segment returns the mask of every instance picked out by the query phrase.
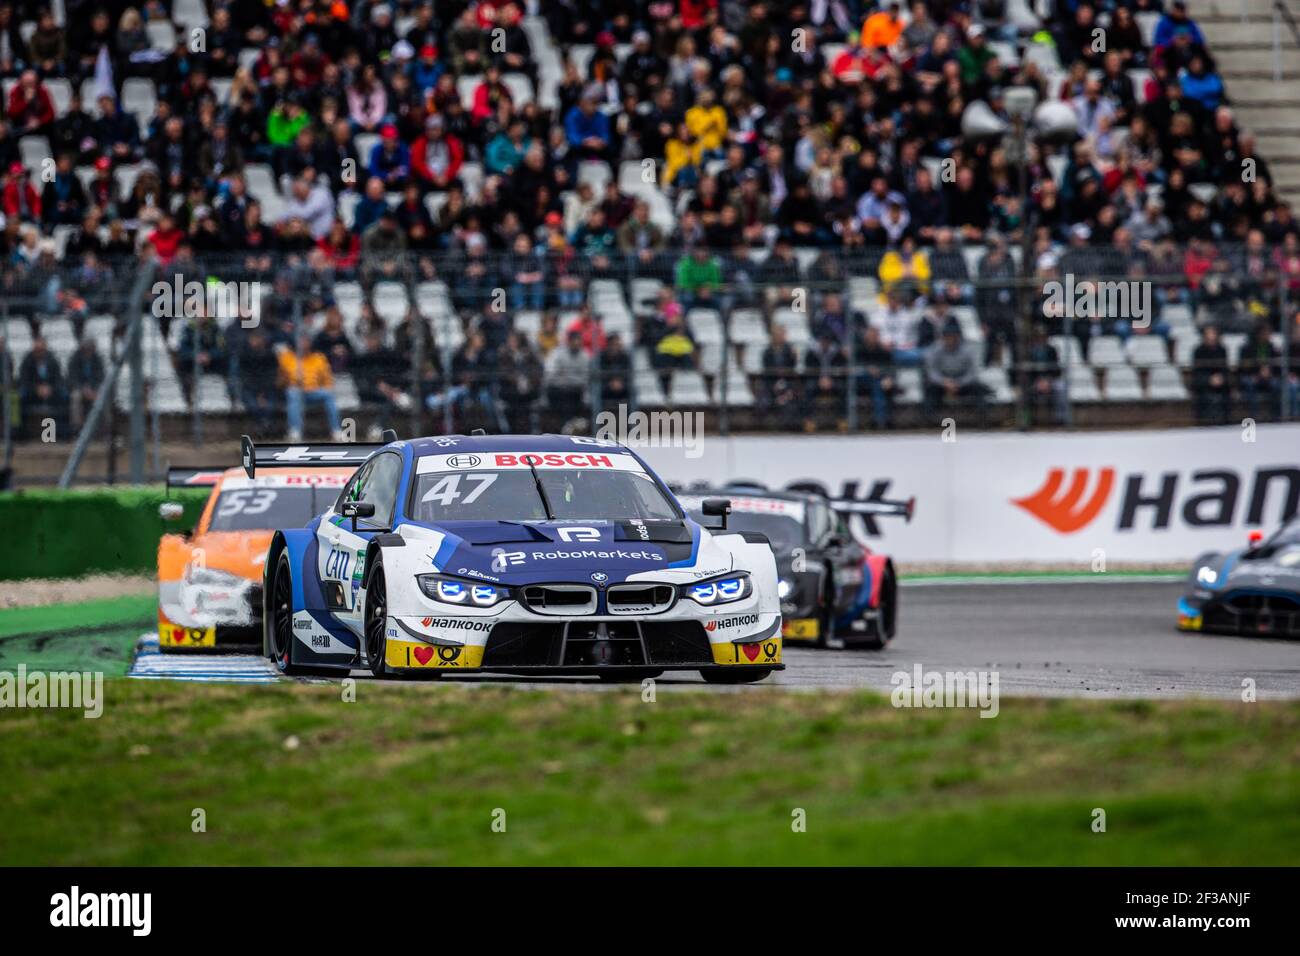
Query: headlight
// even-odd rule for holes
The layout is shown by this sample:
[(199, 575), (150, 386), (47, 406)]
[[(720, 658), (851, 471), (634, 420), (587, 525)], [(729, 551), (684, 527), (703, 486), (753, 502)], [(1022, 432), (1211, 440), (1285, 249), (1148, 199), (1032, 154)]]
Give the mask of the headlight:
[(509, 592), (507, 588), (479, 581), (461, 579), (438, 575), (420, 575), (416, 578), (425, 595), (439, 602), (453, 605), (483, 607), (489, 607), (509, 598)]
[(781, 578), (778, 582), (777, 590), (778, 598), (782, 600), (786, 599), (793, 592), (794, 588), (793, 582), (785, 578)]
[(748, 573), (739, 573), (695, 583), (680, 586), (679, 590), (682, 597), (690, 598), (700, 604), (710, 606), (738, 601), (752, 594), (752, 585)]
[(1213, 568), (1209, 566), (1202, 566), (1197, 573), (1197, 582), (1208, 585), (1214, 585), (1218, 579), (1218, 572)]

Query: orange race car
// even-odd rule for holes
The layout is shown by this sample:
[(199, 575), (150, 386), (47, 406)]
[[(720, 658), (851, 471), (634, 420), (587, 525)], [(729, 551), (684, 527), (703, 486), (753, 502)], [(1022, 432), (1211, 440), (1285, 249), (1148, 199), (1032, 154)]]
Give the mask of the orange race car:
[[(378, 446), (367, 444), (315, 444), (288, 447), (284, 465), (267, 470), (260, 464), (255, 478), (250, 478), (243, 468), (169, 468), (167, 487), (212, 487), (212, 491), (193, 532), (163, 534), (158, 551), (159, 597), (158, 643), (162, 652), (234, 646), (261, 646), (263, 562), (275, 528), (302, 527), (333, 504), (345, 482)], [(178, 502), (165, 502), (159, 510), (164, 520), (177, 520), (183, 512)]]

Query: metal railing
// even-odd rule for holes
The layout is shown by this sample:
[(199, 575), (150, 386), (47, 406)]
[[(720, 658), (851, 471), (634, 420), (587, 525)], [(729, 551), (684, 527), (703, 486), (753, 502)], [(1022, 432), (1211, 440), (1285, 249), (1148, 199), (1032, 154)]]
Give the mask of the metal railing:
[[(1015, 253), (986, 261), (984, 249), (930, 248), (909, 259), (877, 250), (800, 250), (789, 263), (711, 252), (694, 264), (682, 250), (595, 263), (579, 259), (544, 264), (545, 281), (523, 289), (518, 260), (499, 254), (471, 264), (463, 257), (418, 253), (339, 272), (305, 256), (278, 258), (269, 269), (249, 269), (240, 256), (205, 256), (201, 263), (111, 262), (113, 280), (82, 290), (74, 263), (39, 277), (0, 270), (8, 289), (0, 314), (5, 349), (16, 365), (4, 371), (5, 460), (38, 442), (22, 362), (39, 334), (66, 368), (84, 331), (101, 352), (107, 371), (83, 425), (71, 421), (72, 453), (59, 469), (71, 481), (89, 447), (107, 440), (114, 453), (118, 413), (128, 416), (125, 443), (131, 480), (161, 474), (163, 442), (202, 443), (245, 431), (275, 439), (288, 432), (286, 395), (271, 348), (294, 348), (303, 332), (319, 337), (336, 309), (350, 346), (331, 356), (339, 412), (355, 435), (391, 426), (408, 433), (490, 430), (593, 430), (601, 412), (668, 409), (702, 411), (707, 429), (723, 433), (772, 430), (863, 432), (892, 428), (933, 428), (950, 418), (980, 428), (1052, 428), (1295, 419), (1300, 368), (1300, 250), (1234, 246), (1185, 250), (1158, 243), (1156, 260), (1141, 271), (1115, 250), (1072, 246), (1021, 271)], [(175, 277), (201, 276), (204, 291), (222, 283), (258, 283), (257, 308), (224, 313), (205, 295), (173, 316)], [(561, 359), (569, 324), (590, 315), (589, 336), (620, 334), (624, 349), (581, 349), (583, 358)], [(1209, 324), (1224, 333), (1225, 353), (1195, 350)], [(330, 429), (313, 413), (304, 430), (318, 436)], [(123, 367), (135, 370), (128, 393), (118, 379)], [(379, 341), (382, 355), (365, 351), (366, 341)]]

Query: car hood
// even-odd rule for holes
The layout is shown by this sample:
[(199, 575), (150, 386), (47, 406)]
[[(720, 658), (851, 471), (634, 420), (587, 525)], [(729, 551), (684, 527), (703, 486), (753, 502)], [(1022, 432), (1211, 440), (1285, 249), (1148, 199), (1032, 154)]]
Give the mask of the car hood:
[(273, 531), (235, 531), (211, 532), (194, 537), (191, 542), (191, 550), (202, 549), (206, 567), (230, 573), (239, 577), (260, 582), (262, 578), (264, 561), (273, 536)]
[(611, 521), (511, 522), (451, 522), (434, 527), (403, 525), (402, 535), (415, 542), (428, 542), (427, 560), (432, 570), (515, 585), (539, 582), (579, 582), (616, 583), (654, 571), (681, 571), (684, 579), (706, 576), (701, 569), (721, 574), (731, 569), (731, 555), (712, 541), (707, 531), (690, 520), (643, 521)]
[(1213, 589), (1221, 593), (1246, 589), (1265, 589), (1300, 593), (1300, 547), (1288, 546), (1277, 550), (1267, 556), (1252, 555), (1248, 552), (1234, 552), (1221, 565), (1220, 577)]

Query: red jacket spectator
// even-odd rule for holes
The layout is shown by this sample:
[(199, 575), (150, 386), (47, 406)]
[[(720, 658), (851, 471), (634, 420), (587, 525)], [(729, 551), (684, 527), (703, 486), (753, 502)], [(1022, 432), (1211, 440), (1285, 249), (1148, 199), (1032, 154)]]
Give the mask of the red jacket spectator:
[(19, 135), (25, 130), (52, 123), (55, 118), (55, 111), (51, 97), (43, 84), (39, 84), (30, 92), (21, 80), (10, 92), (7, 108), (8, 117)]
[(600, 322), (595, 319), (590, 313), (585, 312), (573, 320), (566, 329), (566, 337), (575, 333), (581, 335), (583, 348), (589, 355), (599, 351), (603, 351), (606, 345), (606, 335)]
[(411, 150), (411, 164), (416, 177), (438, 189), (445, 189), (457, 176), (463, 162), (464, 152), (461, 142), (454, 135), (440, 133), (442, 119), (435, 115), (426, 122), (426, 133), (415, 140)]
[(360, 246), (360, 239), (345, 227), (332, 230), (317, 241), (317, 246), (326, 257), (330, 265), (337, 270), (351, 270), (356, 268), (359, 260)]
[(32, 222), (40, 220), (42, 204), (40, 195), (27, 178), (26, 173), (20, 163), (14, 163), (6, 180), (3, 191), (3, 209), (6, 217)]
[(1213, 246), (1194, 241), (1187, 250), (1184, 257), (1184, 273), (1187, 280), (1192, 289), (1198, 289), (1204, 276), (1210, 271), (1217, 257), (1217, 253)]
[(178, 227), (167, 217), (160, 224), (147, 238), (146, 242), (153, 247), (163, 265), (169, 264), (174, 257), (180, 244), (186, 237), (185, 231)]

